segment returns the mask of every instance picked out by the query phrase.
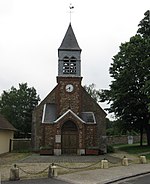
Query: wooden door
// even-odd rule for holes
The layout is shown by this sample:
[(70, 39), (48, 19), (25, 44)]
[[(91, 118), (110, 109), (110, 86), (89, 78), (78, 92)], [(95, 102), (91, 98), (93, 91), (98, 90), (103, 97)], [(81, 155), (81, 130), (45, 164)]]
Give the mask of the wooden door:
[(78, 133), (76, 125), (72, 122), (69, 121), (70, 123), (67, 122), (66, 125), (65, 123), (62, 129), (62, 154), (69, 154), (74, 155), (72, 154), (77, 154), (78, 142)]

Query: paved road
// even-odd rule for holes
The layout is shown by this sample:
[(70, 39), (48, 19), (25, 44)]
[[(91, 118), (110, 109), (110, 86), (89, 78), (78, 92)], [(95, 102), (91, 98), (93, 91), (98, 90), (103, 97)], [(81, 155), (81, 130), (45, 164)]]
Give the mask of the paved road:
[(2, 182), (2, 184), (70, 184), (70, 183), (58, 180), (56, 179), (48, 178), (46, 179), (38, 179), (26, 180), (14, 181), (10, 181)]
[(113, 184), (150, 184), (150, 174), (146, 175), (138, 177), (137, 177), (130, 179), (122, 181), (115, 183)]
[[(44, 184), (42, 183), (47, 184), (71, 184), (71, 183), (55, 179), (49, 178), (45, 178), (47, 179), (36, 179), (28, 180), (12, 181), (7, 181), (0, 183), (3, 184)], [(117, 182), (107, 182), (110, 184), (110, 183), (113, 184), (150, 184), (150, 174), (146, 174), (142, 176), (136, 177), (129, 179), (124, 180)], [(101, 182), (104, 183), (108, 183), (106, 182)], [(100, 182), (96, 182), (98, 183), (100, 184)]]

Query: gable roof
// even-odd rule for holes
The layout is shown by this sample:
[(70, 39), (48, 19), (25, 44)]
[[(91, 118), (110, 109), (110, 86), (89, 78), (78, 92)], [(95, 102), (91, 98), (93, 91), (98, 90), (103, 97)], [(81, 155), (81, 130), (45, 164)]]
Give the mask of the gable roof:
[(18, 129), (14, 128), (14, 127), (5, 117), (0, 114), (0, 130), (10, 130), (15, 131)]
[(83, 123), (85, 123), (85, 121), (84, 121), (78, 116), (70, 109), (68, 110), (61, 116), (56, 120), (54, 122), (56, 123), (68, 114), (70, 113), (76, 118)]
[(71, 23), (70, 23), (66, 33), (62, 42), (59, 48), (59, 50), (76, 50), (81, 51), (81, 48), (79, 46), (76, 38), (72, 28)]
[[(82, 85), (82, 87), (83, 93), (89, 98), (91, 102), (92, 102), (102, 111), (106, 118), (107, 114), (103, 108), (97, 103), (85, 89)], [(90, 111), (92, 111), (91, 109)], [(92, 107), (92, 106), (91, 105), (91, 107)]]

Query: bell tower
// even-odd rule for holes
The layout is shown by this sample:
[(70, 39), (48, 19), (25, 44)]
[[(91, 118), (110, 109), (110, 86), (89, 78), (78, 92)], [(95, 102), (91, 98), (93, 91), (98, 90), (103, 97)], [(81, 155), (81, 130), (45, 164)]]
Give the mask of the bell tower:
[(62, 42), (58, 50), (58, 74), (57, 78), (58, 88), (58, 92), (56, 97), (58, 106), (58, 116), (60, 116), (64, 113), (69, 109), (70, 109), (77, 114), (80, 114), (81, 108), (81, 79), (82, 81), (81, 72), (81, 49), (79, 46), (76, 38), (72, 28), (71, 23), (70, 23)]
[(79, 46), (72, 28), (71, 23), (70, 23), (64, 38), (58, 50), (58, 78), (59, 76), (64, 77), (70, 77), (68, 76), (75, 77), (80, 77), (81, 75), (81, 59), (80, 54), (81, 56), (81, 50)]

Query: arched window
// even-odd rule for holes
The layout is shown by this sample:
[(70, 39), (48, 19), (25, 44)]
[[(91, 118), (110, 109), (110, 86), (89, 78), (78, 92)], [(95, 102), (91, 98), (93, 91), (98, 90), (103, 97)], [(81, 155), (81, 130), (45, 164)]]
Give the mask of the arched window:
[(75, 57), (67, 58), (69, 57), (64, 57), (63, 62), (63, 74), (76, 74), (76, 58)]
[(70, 74), (76, 74), (76, 58), (75, 57), (71, 57), (70, 62)]
[(68, 74), (69, 70), (69, 58), (68, 57), (64, 57), (63, 62), (63, 74)]

